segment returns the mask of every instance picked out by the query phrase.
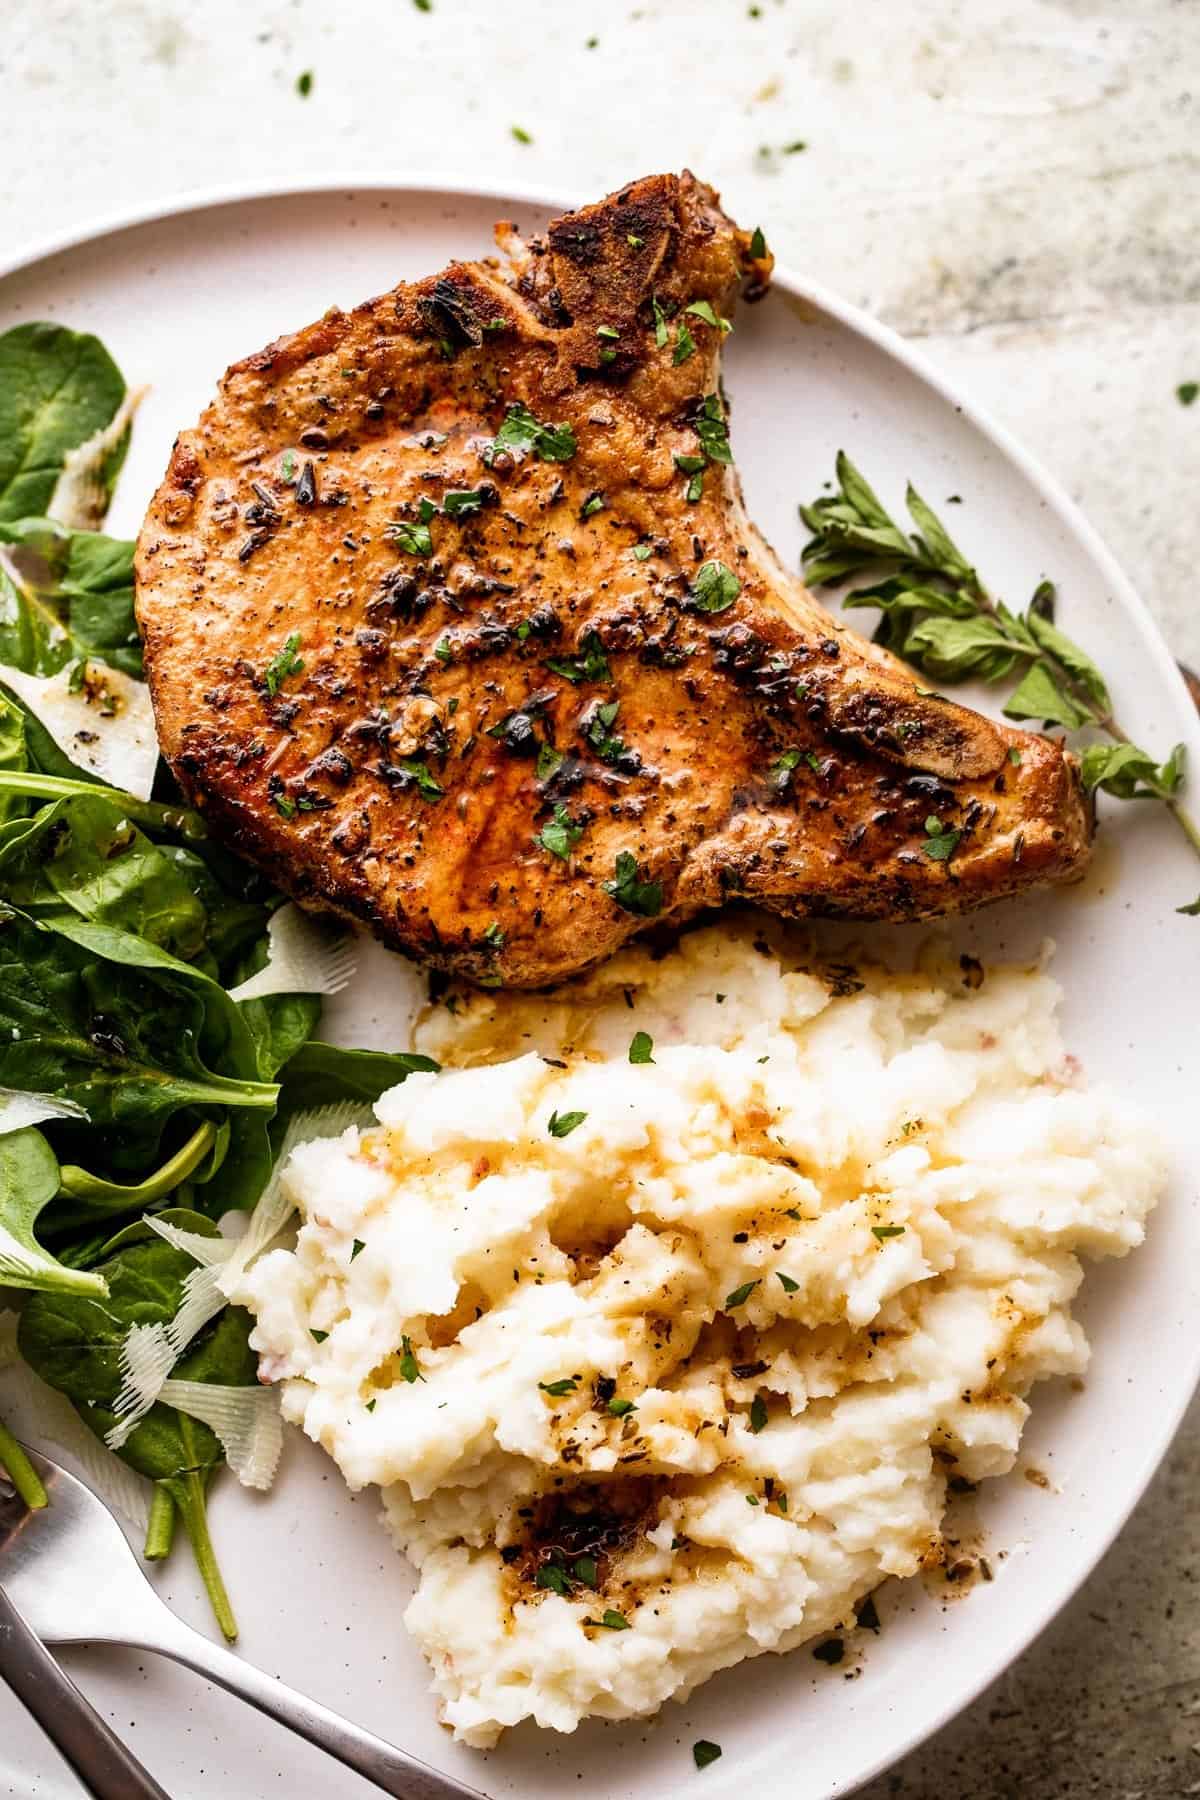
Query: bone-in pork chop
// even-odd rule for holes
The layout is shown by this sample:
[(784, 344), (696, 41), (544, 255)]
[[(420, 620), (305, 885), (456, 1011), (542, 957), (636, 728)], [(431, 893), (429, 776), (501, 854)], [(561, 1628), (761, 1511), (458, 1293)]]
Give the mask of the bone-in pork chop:
[(949, 913), (1076, 873), (1088, 857), (1089, 823), (1073, 760), (1047, 738), (998, 725), (920, 689), (905, 666), (837, 623), (778, 561), (744, 514), (718, 375), (720, 346), (740, 287), (761, 294), (771, 267), (762, 239), (735, 228), (710, 189), (687, 175), (650, 177), (557, 222), (529, 245), (504, 232), (508, 260), (462, 264), (320, 321), (230, 368), (198, 426), (181, 434), (138, 541), (137, 602), (162, 747), (181, 782), (221, 836), (303, 903), (366, 921), (390, 945), (480, 982), (532, 986), (564, 977), (606, 956), (654, 917), (678, 921), (738, 896), (785, 914), (901, 919)]

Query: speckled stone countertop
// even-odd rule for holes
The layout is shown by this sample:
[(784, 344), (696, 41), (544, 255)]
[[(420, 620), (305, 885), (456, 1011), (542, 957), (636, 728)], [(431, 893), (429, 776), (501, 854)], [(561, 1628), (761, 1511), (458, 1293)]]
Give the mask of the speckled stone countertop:
[[(1131, 572), (1180, 658), (1199, 665), (1200, 403), (1182, 405), (1176, 389), (1200, 378), (1200, 4), (1187, 0), (809, 0), (469, 0), (206, 0), (7, 0), (0, 50), (6, 173), (0, 204), (6, 250), (195, 188), (362, 171), (596, 195), (639, 173), (688, 164), (720, 188), (734, 215), (763, 222), (777, 254), (921, 342), (929, 357), (1018, 435), (1075, 496)], [(865, 1792), (867, 1800), (1170, 1799), (1200, 1794), (1200, 1507), (1200, 1413), (1195, 1408), (1150, 1494), (1101, 1568), (1041, 1642), (955, 1725)]]

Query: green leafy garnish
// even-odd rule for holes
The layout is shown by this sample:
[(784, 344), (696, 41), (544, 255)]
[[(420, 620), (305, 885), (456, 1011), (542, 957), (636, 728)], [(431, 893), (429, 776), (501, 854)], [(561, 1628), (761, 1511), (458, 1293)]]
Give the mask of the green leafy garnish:
[(535, 1584), (537, 1588), (550, 1590), (564, 1597), (570, 1594), (570, 1580), (565, 1570), (556, 1563), (546, 1562), (538, 1568), (535, 1578)]
[(614, 1609), (608, 1608), (603, 1613), (599, 1622), (602, 1627), (612, 1630), (625, 1630), (630, 1629), (630, 1623), (624, 1615)]
[(636, 1403), (632, 1400), (613, 1397), (607, 1401), (606, 1409), (611, 1416), (619, 1418), (626, 1416), (635, 1410)]
[(566, 759), (563, 753), (550, 744), (542, 744), (538, 751), (536, 766), (537, 779), (542, 783), (550, 781)]
[(780, 1271), (777, 1271), (777, 1278), (786, 1293), (791, 1294), (797, 1292), (800, 1284), (790, 1276)]
[(923, 851), (931, 860), (949, 862), (960, 842), (963, 835), (961, 829), (945, 827), (936, 816), (930, 815), (925, 822), (925, 837), (922, 844)]
[(409, 1336), (403, 1334), (399, 1370), (402, 1379), (408, 1384), (413, 1384), (417, 1381), (425, 1379), (420, 1370), (416, 1355), (413, 1350)]
[(655, 343), (658, 348), (663, 348), (667, 345), (669, 335), (666, 315), (657, 298), (652, 298), (652, 305), (655, 335)]
[(602, 643), (596, 631), (588, 631), (580, 643), (580, 653), (573, 657), (547, 660), (545, 666), (560, 676), (576, 685), (585, 682), (608, 682), (611, 678), (611, 672)]
[(477, 513), (482, 509), (486, 494), (481, 488), (472, 490), (449, 490), (443, 495), (442, 510), (448, 517), (466, 517)]
[[(1049, 581), (1040, 582), (1023, 614), (993, 596), (942, 522), (910, 483), (905, 497), (913, 531), (898, 525), (856, 466), (840, 451), (836, 460), (836, 490), (799, 509), (812, 535), (801, 556), (812, 585), (847, 584), (842, 604), (881, 612), (874, 639), (941, 683), (973, 678), (1011, 686), (1003, 711), (1009, 718), (1072, 731), (1083, 728), (1102, 734), (1110, 743), (1089, 745), (1083, 756), (1086, 784), (1121, 799), (1151, 799), (1163, 804), (1200, 857), (1200, 829), (1180, 803), (1184, 762), (1178, 749), (1163, 764), (1131, 742), (1117, 721), (1105, 679), (1093, 659), (1055, 624), (1055, 589)], [(948, 860), (960, 838), (940, 829), (928, 834), (924, 849), (934, 860)]]
[(685, 321), (681, 320), (677, 323), (675, 343), (672, 360), (674, 365), (678, 366), (687, 360), (694, 354), (696, 346), (692, 334)]
[(1192, 405), (1200, 394), (1200, 384), (1195, 381), (1187, 381), (1178, 385), (1176, 389), (1176, 397), (1180, 404), (1186, 407)]
[(634, 546), (632, 552), (635, 559), (641, 562), (649, 559), (653, 553), (651, 546), (646, 544), (639, 544)]
[(424, 759), (410, 758), (400, 758), (396, 766), (413, 779), (421, 798), (432, 803), (442, 797), (445, 790), (433, 775)]
[(873, 1236), (879, 1241), (883, 1241), (903, 1235), (906, 1228), (902, 1225), (897, 1226), (875, 1226), (871, 1228)]
[(722, 1751), (720, 1745), (707, 1740), (697, 1740), (693, 1746), (693, 1757), (697, 1769), (703, 1769), (720, 1758)]
[(649, 1064), (654, 1062), (653, 1053), (653, 1039), (646, 1031), (638, 1030), (631, 1040), (628, 1053), (628, 1059), (631, 1064)]
[(498, 451), (522, 455), (532, 450), (539, 460), (554, 462), (567, 462), (576, 454), (577, 444), (571, 425), (549, 425), (538, 420), (523, 402), (510, 402), (504, 421), (492, 442), (483, 453), (485, 463), (491, 465)]
[(642, 879), (636, 857), (631, 852), (623, 851), (616, 856), (613, 879), (602, 884), (604, 891), (626, 910), (645, 917), (654, 917), (662, 911), (662, 888), (660, 882)]
[(752, 1433), (757, 1434), (763, 1430), (768, 1422), (768, 1410), (765, 1401), (761, 1395), (756, 1395), (752, 1403), (750, 1413), (750, 1428)]
[(427, 558), (433, 554), (433, 543), (431, 531), (427, 522), (394, 521), (386, 527), (385, 535), (403, 551), (419, 558)]
[(585, 1111), (570, 1111), (560, 1115), (553, 1110), (547, 1123), (547, 1130), (553, 1138), (562, 1139), (571, 1134), (588, 1116)]
[(695, 315), (715, 329), (719, 328), (723, 334), (731, 332), (732, 326), (729, 320), (715, 314), (714, 310), (708, 300), (701, 300), (690, 304), (684, 308), (685, 314)]
[(353, 1240), (351, 1254), (349, 1260), (352, 1262), (360, 1255), (365, 1248), (365, 1242), (356, 1238)]
[(576, 1391), (578, 1386), (578, 1380), (575, 1376), (559, 1379), (549, 1383), (538, 1383), (539, 1389), (553, 1397), (562, 1397)]
[(691, 584), (692, 603), (698, 611), (710, 614), (723, 612), (735, 602), (741, 590), (741, 584), (732, 571), (720, 560), (710, 560), (701, 564)]
[(580, 520), (586, 520), (605, 508), (605, 499), (601, 493), (596, 492), (587, 497), (580, 510)]
[(766, 256), (767, 252), (766, 240), (761, 227), (755, 227), (750, 239), (749, 254), (752, 259), (758, 260)]
[(270, 661), (264, 673), (264, 683), (268, 696), (275, 697), (286, 680), (303, 672), (305, 664), (299, 653), (301, 637), (297, 631), (288, 636), (283, 646)]
[(728, 435), (727, 423), (719, 395), (714, 391), (705, 397), (699, 411), (692, 421), (692, 427), (708, 460), (723, 464), (732, 464), (732, 452)]
[(536, 836), (535, 841), (549, 853), (564, 861), (568, 859), (574, 846), (583, 835), (583, 826), (572, 819), (562, 804), (556, 804), (551, 818)]
[(533, 139), (530, 133), (524, 128), (515, 124), (510, 127), (511, 134), (515, 141), (523, 145), (529, 145), (533, 143)]
[(740, 1285), (727, 1295), (724, 1304), (726, 1310), (734, 1309), (744, 1304), (758, 1284), (758, 1279), (754, 1278)]

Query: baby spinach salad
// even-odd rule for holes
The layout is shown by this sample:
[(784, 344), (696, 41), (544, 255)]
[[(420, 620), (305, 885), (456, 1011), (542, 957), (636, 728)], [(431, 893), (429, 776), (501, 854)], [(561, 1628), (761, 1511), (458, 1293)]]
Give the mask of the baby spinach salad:
[[(239, 1000), (235, 990), (272, 957), (268, 926), (284, 903), (262, 878), (215, 844), (160, 762), (149, 799), (104, 785), (74, 759), (74, 740), (32, 701), (22, 676), (61, 676), (93, 705), (95, 734), (121, 729), (111, 672), (137, 680), (142, 664), (133, 608), (133, 545), (99, 531), (129, 436), (130, 399), (117, 364), (94, 336), (36, 323), (0, 334), (0, 1286), (20, 1312), (16, 1346), (30, 1370), (66, 1397), (95, 1436), (120, 1438), (119, 1457), (154, 1484), (145, 1554), (164, 1557), (181, 1521), (223, 1632), (237, 1631), (208, 1530), (205, 1493), (232, 1453), (230, 1421), (275, 1398), (258, 1386), (247, 1317), (212, 1286), (184, 1332), (181, 1311), (222, 1214), (253, 1209), (268, 1187), (287, 1130), (306, 1111), (340, 1101), (366, 1106), (428, 1058), (341, 1049), (319, 1040), (320, 994), (290, 991), (285, 971), (275, 991)], [(129, 1410), (130, 1342), (167, 1343), (164, 1397)], [(47, 1499), (13, 1437), (0, 1425), (0, 1462), (31, 1505)]]

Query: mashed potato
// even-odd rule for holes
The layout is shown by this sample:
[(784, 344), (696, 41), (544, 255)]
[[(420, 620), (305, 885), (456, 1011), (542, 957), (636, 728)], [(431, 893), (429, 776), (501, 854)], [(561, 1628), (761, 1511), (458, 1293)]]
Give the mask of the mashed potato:
[(285, 1413), (332, 1454), (352, 1488), (381, 1484), (389, 1528), (421, 1572), (405, 1621), (430, 1660), (443, 1717), (461, 1739), (483, 1747), (524, 1717), (569, 1732), (585, 1715), (643, 1716), (729, 1664), (852, 1621), (855, 1602), (887, 1576), (908, 1575), (937, 1554), (948, 1478), (1000, 1475), (1012, 1467), (1034, 1380), (1084, 1369), (1088, 1346), (1069, 1309), (1082, 1277), (1078, 1255), (1121, 1255), (1137, 1243), (1164, 1177), (1156, 1140), (1143, 1121), (1114, 1094), (1083, 1090), (1057, 1035), (1055, 985), (1037, 969), (931, 976), (797, 969), (746, 927), (691, 934), (663, 960), (636, 949), (554, 996), (466, 995), (423, 1020), (417, 1045), (444, 1063), (439, 1075), (415, 1075), (378, 1102), (380, 1128), (298, 1148), (284, 1178), (303, 1218), (296, 1247), (262, 1257), (236, 1296), (255, 1311), (263, 1377), (283, 1383)]

